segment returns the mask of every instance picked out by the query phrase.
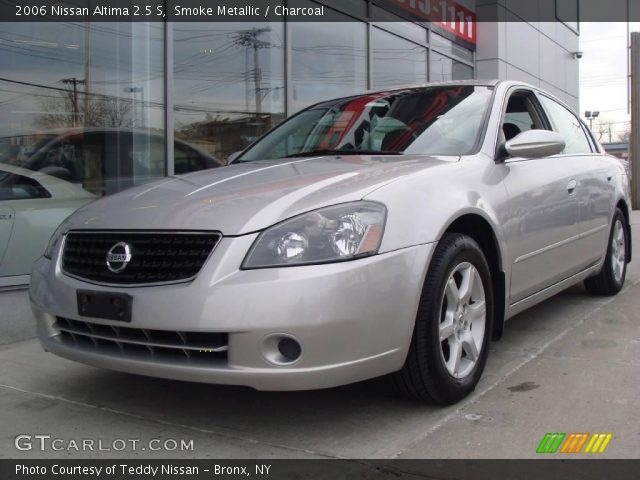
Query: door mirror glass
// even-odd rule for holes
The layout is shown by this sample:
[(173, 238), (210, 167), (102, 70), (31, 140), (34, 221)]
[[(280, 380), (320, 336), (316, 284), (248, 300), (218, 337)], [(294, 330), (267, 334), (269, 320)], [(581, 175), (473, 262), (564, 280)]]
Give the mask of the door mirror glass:
[(521, 133), (504, 143), (504, 148), (509, 155), (514, 157), (535, 158), (547, 157), (561, 153), (565, 148), (565, 142), (561, 135), (553, 131), (533, 129)]

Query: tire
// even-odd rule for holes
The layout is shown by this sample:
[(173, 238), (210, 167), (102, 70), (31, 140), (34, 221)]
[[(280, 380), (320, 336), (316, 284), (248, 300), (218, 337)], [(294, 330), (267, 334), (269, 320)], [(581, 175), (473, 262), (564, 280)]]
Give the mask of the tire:
[(617, 294), (623, 287), (626, 276), (627, 264), (626, 257), (628, 245), (628, 234), (627, 223), (624, 215), (620, 209), (616, 209), (613, 217), (612, 224), (609, 236), (604, 265), (599, 274), (589, 278), (584, 281), (585, 288), (591, 295), (610, 296)]
[[(391, 376), (392, 383), (399, 393), (413, 400), (440, 405), (454, 404), (468, 395), (475, 389), (486, 363), (494, 313), (493, 294), (490, 270), (480, 246), (471, 238), (463, 234), (451, 233), (445, 234), (435, 249), (422, 290), (413, 335), (408, 354), (402, 369)], [(474, 280), (469, 296), (461, 295), (468, 291), (465, 287), (467, 277)], [(476, 357), (474, 362), (471, 341), (475, 344)], [(482, 296), (484, 296), (484, 322), (482, 322)], [(459, 293), (460, 302), (456, 301), (455, 290)], [(445, 340), (440, 341), (441, 330)], [(454, 354), (458, 351), (462, 352), (459, 357)]]

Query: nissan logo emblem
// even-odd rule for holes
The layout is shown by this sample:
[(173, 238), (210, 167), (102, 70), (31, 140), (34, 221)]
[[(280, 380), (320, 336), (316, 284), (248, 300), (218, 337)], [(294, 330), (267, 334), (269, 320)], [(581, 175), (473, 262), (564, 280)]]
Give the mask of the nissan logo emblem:
[(106, 259), (106, 264), (108, 269), (113, 273), (121, 273), (127, 266), (132, 258), (130, 245), (125, 242), (118, 242), (107, 252)]

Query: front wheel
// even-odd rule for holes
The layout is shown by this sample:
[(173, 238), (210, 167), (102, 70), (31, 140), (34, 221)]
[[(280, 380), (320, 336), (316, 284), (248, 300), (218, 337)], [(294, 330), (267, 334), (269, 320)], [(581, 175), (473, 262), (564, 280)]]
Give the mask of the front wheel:
[(585, 287), (590, 294), (597, 295), (609, 296), (617, 294), (623, 287), (626, 276), (627, 264), (628, 232), (626, 218), (620, 209), (616, 209), (613, 220), (608, 242), (605, 260), (602, 270), (598, 275), (589, 278), (584, 281)]
[(493, 295), (490, 271), (482, 250), (472, 238), (461, 234), (445, 234), (436, 248), (423, 287), (410, 348), (403, 369), (392, 375), (393, 384), (401, 394), (415, 400), (444, 405), (456, 403), (473, 391), (480, 378), (487, 359), (493, 316)]

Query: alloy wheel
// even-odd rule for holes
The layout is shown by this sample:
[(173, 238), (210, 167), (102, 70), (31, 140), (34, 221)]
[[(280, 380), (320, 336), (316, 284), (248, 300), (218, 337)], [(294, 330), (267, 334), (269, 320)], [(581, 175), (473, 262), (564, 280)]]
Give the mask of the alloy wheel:
[(624, 227), (621, 221), (618, 218), (615, 223), (612, 237), (611, 254), (611, 261), (613, 273), (616, 282), (620, 283), (624, 274), (626, 258), (626, 251)]
[(460, 379), (469, 375), (479, 359), (485, 333), (486, 321), (486, 314), (485, 291), (481, 276), (476, 268), (470, 262), (462, 262), (455, 267), (447, 280), (441, 304), (441, 314), (439, 326), (440, 351), (448, 372), (454, 377)]

